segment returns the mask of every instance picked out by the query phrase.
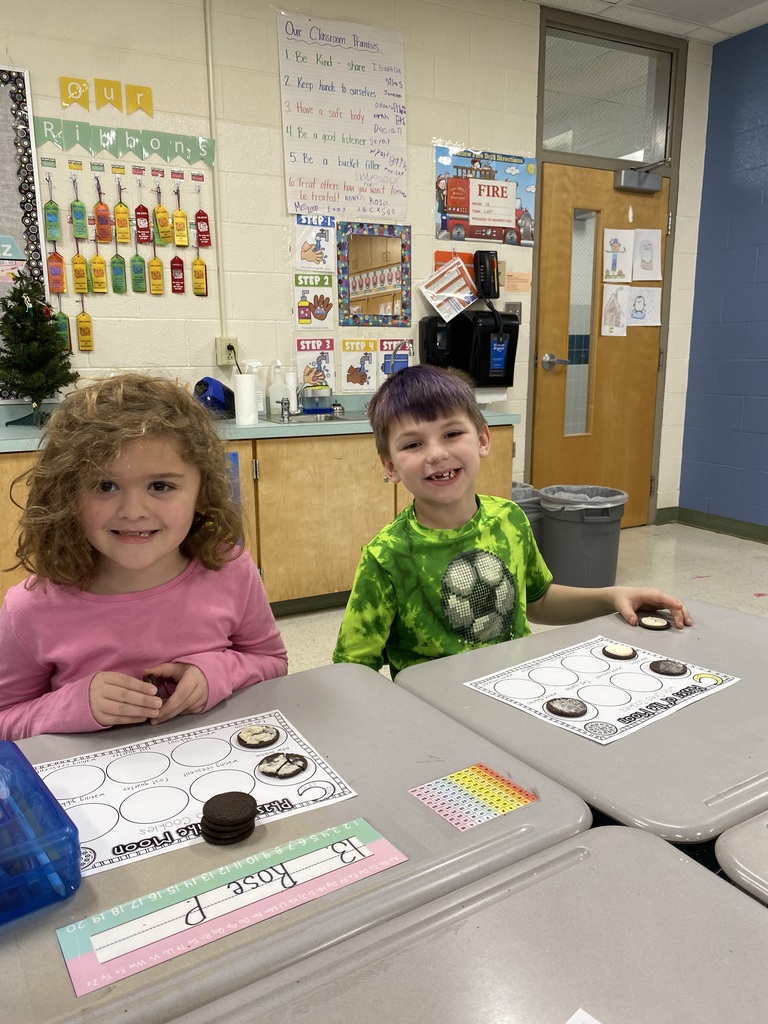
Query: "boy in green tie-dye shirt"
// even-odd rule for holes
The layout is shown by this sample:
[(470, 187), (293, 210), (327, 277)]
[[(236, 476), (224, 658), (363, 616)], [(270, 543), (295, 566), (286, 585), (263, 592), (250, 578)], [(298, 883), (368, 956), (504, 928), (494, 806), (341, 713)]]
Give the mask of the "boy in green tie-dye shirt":
[(490, 432), (475, 398), (471, 380), (461, 372), (420, 365), (390, 375), (371, 401), (368, 412), (382, 466), (391, 482), (402, 482), (414, 496), (414, 503), (402, 512), (363, 549), (332, 660), (365, 664), (377, 671), (388, 660), (393, 675), (409, 665), (530, 634), (529, 621), (554, 625), (576, 622), (617, 610), (633, 626), (638, 612), (668, 608), (678, 629), (692, 622), (682, 602), (655, 589), (626, 587), (578, 588), (556, 585), (538, 549), (525, 513), (511, 500), (474, 494), (480, 463), (490, 452)]

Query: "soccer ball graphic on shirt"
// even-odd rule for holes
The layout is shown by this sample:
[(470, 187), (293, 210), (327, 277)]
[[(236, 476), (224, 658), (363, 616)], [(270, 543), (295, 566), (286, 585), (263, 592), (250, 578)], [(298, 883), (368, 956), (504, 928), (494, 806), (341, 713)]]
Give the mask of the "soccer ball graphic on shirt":
[(510, 630), (514, 618), (516, 591), (514, 577), (499, 558), (487, 551), (475, 550), (460, 555), (448, 565), (441, 582), (441, 610), (452, 631), (467, 642), (486, 643), (510, 638)]

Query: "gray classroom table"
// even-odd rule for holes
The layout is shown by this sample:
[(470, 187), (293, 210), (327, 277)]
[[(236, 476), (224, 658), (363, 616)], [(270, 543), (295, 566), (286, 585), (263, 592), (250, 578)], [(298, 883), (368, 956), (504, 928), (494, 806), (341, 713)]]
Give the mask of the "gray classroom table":
[(768, 811), (727, 830), (718, 837), (715, 846), (715, 855), (720, 866), (729, 879), (763, 902), (768, 904)]
[(701, 1024), (705, 1022), (765, 1023), (768, 1004), (768, 915), (762, 906), (652, 834), (621, 826), (594, 829), (380, 926), (182, 1018), (177, 1024), (280, 1022), (284, 1024), (355, 1024), (362, 1020), (382, 1019), (400, 1024), (566, 1024), (580, 1008), (601, 1024)]
[[(237, 846), (192, 845), (85, 877), (72, 898), (0, 927), (0, 977), (2, 981), (2, 1017), (17, 1024), (51, 1024), (72, 1020), (159, 1024), (234, 991), (323, 948), (474, 881), (589, 828), (592, 815), (580, 798), (365, 667), (339, 664), (261, 683), (242, 691), (205, 715), (180, 718), (157, 728), (169, 734), (278, 709), (358, 794), (354, 798), (281, 819), (273, 819)], [(249, 855), (363, 817), (409, 859), (398, 865), (82, 997), (75, 997), (54, 930)], [(478, 762), (484, 764), (539, 796), (539, 800), (461, 832), (408, 791)], [(88, 734), (39, 736), (18, 743), (33, 764), (146, 740), (150, 728), (139, 726)]]
[[(405, 669), (396, 676), (398, 684), (579, 794), (591, 806), (623, 824), (641, 827), (675, 843), (704, 843), (730, 827), (768, 808), (768, 690), (765, 667), (768, 620), (703, 602), (691, 602), (692, 627), (654, 631), (628, 625), (620, 616), (613, 614)], [(468, 688), (464, 683), (567, 647), (599, 635), (688, 663), (739, 677), (738, 681), (604, 746)]]

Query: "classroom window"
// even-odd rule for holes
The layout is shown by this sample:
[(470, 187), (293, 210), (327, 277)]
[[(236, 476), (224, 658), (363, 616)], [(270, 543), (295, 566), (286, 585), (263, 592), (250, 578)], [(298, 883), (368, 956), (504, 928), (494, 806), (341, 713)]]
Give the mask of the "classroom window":
[(545, 44), (542, 146), (544, 150), (647, 163), (664, 160), (668, 155), (668, 133), (672, 80), (672, 53), (665, 51), (547, 26)]

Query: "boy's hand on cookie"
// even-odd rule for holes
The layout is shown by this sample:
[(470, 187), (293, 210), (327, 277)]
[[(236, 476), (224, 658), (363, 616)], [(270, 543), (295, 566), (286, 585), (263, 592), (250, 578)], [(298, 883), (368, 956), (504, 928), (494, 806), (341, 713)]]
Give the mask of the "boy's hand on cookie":
[(175, 684), (175, 688), (163, 703), (161, 710), (150, 722), (155, 726), (180, 715), (189, 714), (199, 714), (204, 710), (208, 700), (208, 685), (206, 677), (197, 666), (180, 662), (160, 664), (147, 670), (145, 676), (152, 676), (158, 684), (158, 689), (164, 684), (172, 684), (165, 689), (169, 692)]
[(96, 722), (105, 727), (116, 725), (140, 723), (159, 715), (163, 700), (157, 694), (157, 688), (152, 683), (117, 672), (98, 672), (92, 678), (89, 690), (89, 701), (91, 712)]
[(678, 599), (655, 588), (616, 586), (610, 589), (614, 592), (614, 608), (631, 625), (638, 625), (638, 613), (656, 612), (660, 610), (668, 610), (671, 614), (673, 625), (679, 629), (692, 625), (692, 619), (684, 604)]

